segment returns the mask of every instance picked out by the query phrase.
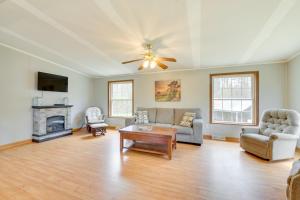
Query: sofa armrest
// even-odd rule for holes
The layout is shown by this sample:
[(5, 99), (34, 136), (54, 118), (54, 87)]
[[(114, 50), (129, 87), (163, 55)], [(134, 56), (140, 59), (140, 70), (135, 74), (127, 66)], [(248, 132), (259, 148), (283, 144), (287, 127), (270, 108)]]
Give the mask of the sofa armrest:
[(201, 119), (194, 119), (193, 122), (193, 126), (192, 124), (194, 134), (197, 135), (201, 136), (199, 137), (202, 138), (202, 134), (203, 120)]
[(193, 127), (196, 126), (201, 126), (202, 128), (203, 120), (201, 119), (194, 119), (193, 121), (193, 125), (192, 123)]
[(299, 138), (299, 136), (297, 135), (286, 134), (280, 133), (273, 133), (270, 135), (270, 139), (273, 140), (298, 140)]
[(242, 134), (248, 133), (259, 134), (259, 127), (242, 127), (242, 133), (240, 134)]

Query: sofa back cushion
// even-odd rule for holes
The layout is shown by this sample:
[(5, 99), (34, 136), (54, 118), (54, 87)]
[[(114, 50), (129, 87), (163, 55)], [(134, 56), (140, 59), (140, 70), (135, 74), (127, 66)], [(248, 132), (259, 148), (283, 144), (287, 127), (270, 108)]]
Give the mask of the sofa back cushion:
[(169, 124), (174, 124), (174, 109), (172, 108), (157, 108), (156, 123)]
[(139, 107), (138, 106), (137, 111), (147, 111), (148, 113), (148, 117), (149, 123), (155, 123), (156, 121), (156, 108), (145, 108)]
[(201, 117), (201, 110), (198, 108), (175, 108), (174, 111), (174, 123), (177, 125), (179, 125), (183, 117), (184, 113), (188, 112), (192, 113), (196, 113), (196, 115), (195, 119), (200, 119)]

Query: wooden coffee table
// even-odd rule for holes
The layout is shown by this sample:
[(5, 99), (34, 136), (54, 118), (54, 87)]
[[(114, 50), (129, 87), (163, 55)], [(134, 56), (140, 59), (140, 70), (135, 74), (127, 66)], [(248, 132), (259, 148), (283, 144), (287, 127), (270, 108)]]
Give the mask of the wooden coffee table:
[[(119, 130), (120, 134), (120, 150), (123, 154), (123, 148), (127, 148), (127, 149), (145, 152), (153, 153), (158, 154), (167, 155), (170, 160), (172, 159), (172, 153), (173, 149), (176, 149), (176, 129), (174, 128), (154, 127), (154, 126), (150, 129), (144, 129), (146, 128), (140, 129), (146, 126), (132, 125)], [(124, 139), (132, 140), (132, 146), (124, 147)]]

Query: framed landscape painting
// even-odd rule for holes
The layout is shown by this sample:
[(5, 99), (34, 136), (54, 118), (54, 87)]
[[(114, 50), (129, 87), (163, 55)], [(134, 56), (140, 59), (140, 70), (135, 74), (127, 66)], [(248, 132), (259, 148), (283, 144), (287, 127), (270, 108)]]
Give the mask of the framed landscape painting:
[(163, 80), (161, 81), (155, 81), (155, 100), (158, 102), (169, 102), (180, 101), (181, 99), (181, 81), (179, 80)]

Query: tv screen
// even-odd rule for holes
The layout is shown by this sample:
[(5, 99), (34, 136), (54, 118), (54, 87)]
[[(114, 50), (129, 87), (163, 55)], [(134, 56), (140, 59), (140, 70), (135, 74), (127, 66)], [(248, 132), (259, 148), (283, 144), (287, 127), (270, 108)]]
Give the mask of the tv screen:
[(66, 92), (68, 92), (68, 77), (61, 76), (47, 73), (42, 72), (38, 72), (38, 90), (47, 91)]

